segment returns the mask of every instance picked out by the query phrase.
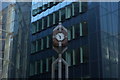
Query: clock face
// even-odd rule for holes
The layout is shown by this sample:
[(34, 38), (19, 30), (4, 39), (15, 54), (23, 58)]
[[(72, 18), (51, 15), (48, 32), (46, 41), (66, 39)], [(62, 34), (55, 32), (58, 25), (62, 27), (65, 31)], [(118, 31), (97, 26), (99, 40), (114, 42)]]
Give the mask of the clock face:
[(59, 42), (60, 41), (64, 40), (65, 37), (63, 33), (60, 33), (56, 34), (56, 38)]

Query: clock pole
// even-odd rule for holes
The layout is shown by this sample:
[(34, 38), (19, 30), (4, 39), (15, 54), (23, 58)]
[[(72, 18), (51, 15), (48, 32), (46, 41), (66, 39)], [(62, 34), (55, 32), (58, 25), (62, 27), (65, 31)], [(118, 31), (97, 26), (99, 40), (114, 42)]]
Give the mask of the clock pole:
[(62, 61), (65, 66), (65, 78), (68, 79), (68, 63), (62, 58), (62, 54), (67, 50), (68, 38), (68, 34), (67, 29), (63, 26), (62, 25), (60, 22), (58, 26), (54, 28), (53, 33), (53, 49), (58, 53), (58, 57), (52, 64), (52, 79), (56, 78), (55, 77), (55, 64), (59, 63), (58, 64), (58, 78), (61, 79), (62, 79)]

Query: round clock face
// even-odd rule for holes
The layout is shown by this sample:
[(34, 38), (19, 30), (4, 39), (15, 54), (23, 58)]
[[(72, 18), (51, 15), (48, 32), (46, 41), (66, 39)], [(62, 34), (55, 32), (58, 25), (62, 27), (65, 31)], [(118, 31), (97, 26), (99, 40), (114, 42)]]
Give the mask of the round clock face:
[(59, 42), (60, 41), (64, 40), (65, 37), (63, 33), (60, 33), (56, 34), (56, 38)]

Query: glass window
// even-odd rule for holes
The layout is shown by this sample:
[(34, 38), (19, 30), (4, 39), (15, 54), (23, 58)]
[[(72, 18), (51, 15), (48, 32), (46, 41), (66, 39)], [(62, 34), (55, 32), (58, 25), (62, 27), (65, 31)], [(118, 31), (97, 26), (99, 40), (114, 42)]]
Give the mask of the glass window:
[(88, 8), (87, 2), (81, 2), (81, 7), (82, 5), (81, 12), (86, 12)]
[(81, 7), (80, 6), (80, 2), (75, 2), (73, 3), (74, 11), (74, 15), (78, 15), (80, 11)]
[(83, 36), (83, 32), (82, 23), (80, 23), (80, 36)]
[(83, 47), (80, 47), (80, 63), (83, 63), (84, 59), (83, 58)]
[(35, 16), (36, 16), (38, 11), (36, 10), (38, 9), (35, 9), (32, 11), (32, 15)]
[(40, 72), (40, 62), (37, 62), (37, 74), (41, 73)]
[(68, 40), (71, 40), (71, 29), (69, 29), (68, 32)]
[(65, 19), (65, 8), (64, 8), (60, 10), (60, 21), (64, 21)]
[(75, 28), (76, 27), (72, 26), (72, 39), (76, 38), (75, 37)]
[(49, 17), (49, 25), (52, 26), (53, 24), (53, 14), (50, 14)]
[(44, 37), (43, 40), (43, 47), (44, 45), (43, 49), (46, 49), (47, 45), (47, 37)]
[(72, 5), (70, 5), (66, 7), (66, 18), (71, 18), (72, 16)]
[(38, 41), (37, 39), (37, 43), (38, 47), (37, 45), (37, 51), (40, 51), (41, 49), (41, 39), (39, 39)]
[(32, 23), (32, 34), (36, 33), (37, 29), (37, 22), (33, 22), (35, 23)]
[(53, 24), (55, 24), (55, 13), (53, 13)]
[(39, 15), (42, 11), (43, 10), (42, 7), (39, 7), (38, 9), (38, 13)]
[(44, 17), (44, 29), (48, 28), (47, 27), (47, 17)]
[(30, 63), (30, 76), (33, 75), (34, 75), (35, 71), (35, 67), (33, 63)]
[(37, 74), (37, 60), (35, 63), (35, 74)]
[(75, 50), (75, 63), (78, 64), (80, 63), (80, 49), (78, 48), (76, 49)]
[(52, 48), (52, 35), (49, 35), (49, 47)]
[(44, 61), (40, 60), (40, 73), (43, 73), (43, 62)]
[(46, 59), (44, 59), (43, 62), (43, 72), (46, 72)]
[(81, 47), (83, 48), (83, 62), (85, 63), (89, 61), (89, 56), (88, 47), (86, 46)]
[(54, 2), (54, 5), (56, 5), (60, 2)]
[(49, 43), (50, 39), (49, 41), (49, 36), (47, 36), (47, 48), (49, 48)]
[(75, 31), (75, 38), (79, 37), (80, 35), (80, 26), (81, 25), (78, 24), (74, 25)]
[(55, 23), (58, 24), (59, 20), (59, 11), (56, 11), (55, 14)]
[(46, 62), (46, 72), (48, 72), (49, 68), (49, 59), (47, 57)]
[(52, 7), (54, 5), (53, 1), (52, 3), (51, 1), (49, 6)]
[(43, 45), (44, 47), (43, 43), (43, 39), (41, 39), (41, 50), (43, 50)]
[(47, 27), (51, 26), (50, 25), (50, 16), (47, 16)]
[(72, 65), (73, 65), (77, 64), (75, 62), (75, 50), (72, 50)]
[(46, 10), (48, 8), (48, 4), (46, 4), (43, 6), (43, 10)]
[(42, 31), (44, 28), (44, 18), (42, 18)]
[(71, 57), (71, 53), (70, 52), (66, 52), (65, 55), (65, 59), (69, 65), (70, 66), (71, 66), (71, 62), (72, 64), (71, 59), (72, 61)]
[(73, 36), (72, 37), (73, 33), (72, 30), (73, 32), (72, 27), (68, 27), (68, 40), (71, 40)]
[(37, 30), (41, 31), (42, 29), (42, 20), (41, 18), (38, 22), (38, 27), (39, 29)]
[(88, 27), (87, 22), (82, 22), (82, 24), (80, 24), (82, 27), (82, 35), (85, 36), (88, 34)]
[(40, 31), (39, 30), (38, 21), (36, 21), (36, 32)]
[(32, 42), (31, 49), (31, 53), (35, 53), (36, 51), (36, 42)]
[(52, 58), (49, 58), (49, 70), (51, 71), (52, 62)]

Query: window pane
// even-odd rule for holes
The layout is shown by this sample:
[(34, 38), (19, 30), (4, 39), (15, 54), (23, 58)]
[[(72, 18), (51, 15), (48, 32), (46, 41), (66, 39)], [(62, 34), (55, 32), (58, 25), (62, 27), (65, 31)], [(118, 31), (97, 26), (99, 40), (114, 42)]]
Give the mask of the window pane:
[(83, 47), (80, 47), (80, 63), (83, 63), (84, 59), (83, 58)]
[(81, 25), (77, 24), (73, 27), (75, 27), (75, 38), (79, 37), (80, 35), (80, 27), (79, 26)]
[(71, 63), (72, 59), (71, 52), (66, 52), (66, 60), (70, 67), (71, 65), (72, 61)]
[(41, 73), (40, 72), (40, 62), (37, 62), (37, 74)]
[(73, 62), (72, 60), (72, 65), (73, 65), (77, 64), (75, 62), (75, 50), (72, 50), (72, 58)]
[(51, 7), (55, 4), (53, 2), (50, 2), (50, 7)]
[(40, 60), (40, 73), (43, 73), (43, 62), (44, 61)]
[(35, 23), (32, 23), (32, 33), (36, 33), (37, 29), (37, 22), (33, 22)]
[(43, 62), (43, 72), (46, 72), (46, 59), (44, 59)]
[(38, 22), (39, 31), (43, 30), (42, 29), (42, 20), (41, 18)]
[(41, 49), (41, 40), (40, 38), (37, 42), (38, 45), (37, 50), (40, 51)]
[(39, 15), (42, 11), (42, 7), (39, 7), (38, 9), (38, 13)]
[(80, 36), (83, 36), (83, 32), (82, 23), (80, 23)]
[(80, 51), (78, 47), (76, 50), (75, 48), (75, 63), (78, 65), (80, 62)]
[(66, 11), (67, 9), (66, 14), (66, 18), (68, 18), (72, 17), (72, 5), (67, 6), (67, 7)]
[(71, 40), (71, 29), (72, 28), (68, 29), (68, 40)]
[(46, 62), (46, 72), (48, 72), (49, 66), (49, 59), (47, 57)]
[(72, 31), (73, 28), (72, 27), (68, 27), (68, 40), (71, 40), (73, 37), (73, 29)]
[(37, 74), (37, 62), (35, 62), (35, 74)]
[(49, 47), (52, 48), (52, 35), (49, 35)]
[(43, 10), (46, 10), (48, 8), (48, 4), (46, 4), (43, 6)]
[(52, 58), (49, 58), (49, 69), (51, 72), (51, 70)]
[(36, 52), (36, 42), (32, 42), (31, 48), (31, 52), (34, 53)]
[(46, 37), (44, 37), (43, 40), (43, 45), (44, 47), (42, 48), (46, 49), (47, 43), (46, 45), (47, 41)]
[(49, 36), (47, 36), (47, 48), (49, 48), (49, 43), (50, 39), (49, 41)]
[(79, 2), (75, 2), (73, 3), (74, 7), (74, 15), (78, 15), (79, 13)]
[(37, 9), (35, 9), (32, 11), (32, 15), (35, 16), (37, 15)]
[(34, 75), (35, 71), (35, 67), (33, 63), (30, 63), (30, 75)]
[(47, 26), (48, 28), (50, 26), (49, 22), (50, 24), (50, 18), (51, 17), (47, 16)]
[(50, 26), (53, 25), (53, 14), (50, 14), (49, 17), (49, 24)]
[(42, 31), (44, 28), (44, 18), (42, 18)]
[(85, 46), (83, 48), (83, 59), (84, 61), (83, 62), (85, 63), (89, 61), (89, 55), (88, 48), (89, 47)]
[(82, 30), (83, 36), (86, 36), (88, 33), (88, 27), (87, 22), (82, 22)]
[(65, 8), (64, 8), (62, 9), (61, 10), (61, 15), (60, 18), (61, 16), (61, 21), (64, 21), (65, 19)]
[(48, 28), (47, 27), (47, 17), (45, 17), (44, 20), (44, 29)]
[(55, 14), (55, 23), (58, 24), (59, 20), (59, 11), (56, 11)]
[(82, 7), (82, 12), (86, 12), (88, 8), (87, 2), (83, 2), (81, 3)]
[(41, 39), (41, 50), (43, 50), (43, 45), (44, 47), (43, 43), (43, 39)]
[(75, 27), (73, 25), (72, 30), (72, 39), (76, 38), (75, 37)]

